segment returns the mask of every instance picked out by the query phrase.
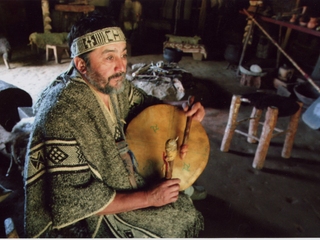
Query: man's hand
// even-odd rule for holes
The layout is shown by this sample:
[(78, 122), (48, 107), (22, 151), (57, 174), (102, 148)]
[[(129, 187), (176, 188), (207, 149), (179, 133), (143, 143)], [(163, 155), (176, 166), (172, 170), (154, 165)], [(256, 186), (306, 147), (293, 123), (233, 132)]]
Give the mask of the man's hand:
[(111, 203), (105, 208), (96, 214), (99, 215), (114, 214), (124, 212), (140, 209), (153, 206), (154, 207), (160, 207), (173, 202), (177, 201), (179, 193), (180, 187), (179, 182), (180, 184), (180, 179), (169, 179), (171, 180), (166, 180), (145, 191), (140, 190), (129, 193), (119, 192), (116, 193), (115, 197)]
[(169, 179), (171, 180), (166, 180), (156, 185), (151, 189), (146, 191), (147, 197), (148, 205), (158, 207), (177, 201), (179, 193), (180, 187), (179, 182), (180, 184), (180, 179)]
[(194, 103), (191, 108), (190, 110), (187, 102), (184, 102), (182, 105), (183, 110), (186, 111), (186, 116), (188, 117), (192, 117), (192, 120), (196, 120), (200, 122), (202, 121), (205, 115), (205, 110), (201, 103), (199, 102)]

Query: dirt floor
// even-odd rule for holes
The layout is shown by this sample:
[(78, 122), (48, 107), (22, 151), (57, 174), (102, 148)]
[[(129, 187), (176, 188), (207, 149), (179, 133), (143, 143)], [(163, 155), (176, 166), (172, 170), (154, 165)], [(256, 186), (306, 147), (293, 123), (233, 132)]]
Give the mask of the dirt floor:
[[(206, 109), (206, 116), (202, 123), (208, 135), (210, 143), (210, 156), (206, 167), (196, 183), (205, 187), (208, 192), (208, 197), (204, 200), (194, 202), (196, 206), (202, 213), (205, 219), (205, 229), (198, 237), (207, 238), (292, 237), (320, 237), (320, 190), (319, 186), (320, 158), (320, 150), (319, 146), (320, 132), (309, 128), (301, 119), (290, 159), (280, 158), (284, 136), (272, 139), (263, 170), (252, 169), (252, 163), (257, 145), (247, 143), (246, 138), (238, 134), (234, 134), (229, 153), (224, 153), (219, 150), (228, 118), (230, 102), (233, 94), (240, 94), (257, 91), (255, 88), (241, 86), (235, 72), (232, 68), (227, 69), (228, 63), (224, 61), (196, 61), (192, 59), (191, 55), (185, 54), (179, 63), (180, 67), (192, 73), (194, 78), (193, 84), (185, 84), (186, 96), (192, 94), (203, 103)], [(36, 54), (27, 49), (21, 49), (20, 56), (14, 58), (10, 70), (6, 69), (2, 61), (0, 64), (0, 79), (16, 86), (28, 92), (32, 97), (34, 101), (43, 88), (58, 74), (68, 67), (70, 60), (64, 57), (61, 64), (57, 64), (53, 61), (46, 62), (44, 53)], [(5, 237), (3, 222), (5, 218), (12, 217), (18, 230), (19, 235), (23, 237), (23, 195), (22, 180), (18, 170), (14, 167), (9, 176), (5, 176), (9, 163), (7, 159), (1, 156), (0, 167), (0, 184), (15, 191), (7, 199), (0, 204), (0, 238)], [(129, 63), (148, 63), (163, 60), (162, 54), (129, 57)], [(244, 104), (241, 108), (239, 118), (243, 118), (250, 114), (252, 107)], [(284, 127), (288, 123), (288, 118), (279, 118), (277, 127)], [(7, 135), (2, 131), (1, 140), (5, 139)], [(245, 130), (246, 124), (239, 128)]]

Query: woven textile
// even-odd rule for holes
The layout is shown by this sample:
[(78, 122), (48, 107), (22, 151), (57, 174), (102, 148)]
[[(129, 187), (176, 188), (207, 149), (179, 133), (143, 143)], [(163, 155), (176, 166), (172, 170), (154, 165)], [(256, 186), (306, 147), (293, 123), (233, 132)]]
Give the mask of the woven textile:
[[(36, 106), (37, 113), (28, 148), (27, 158), (25, 170), (26, 192), (25, 217), (26, 237), (109, 237), (113, 235), (119, 237), (195, 237), (203, 226), (203, 217), (194, 207), (190, 199), (185, 194), (180, 194), (178, 201), (160, 208), (147, 208), (114, 215), (102, 216), (95, 215), (107, 206), (115, 196), (115, 192), (128, 191), (132, 190), (126, 167), (121, 157), (111, 130), (96, 97), (88, 86), (71, 67), (67, 72), (61, 75), (45, 90)], [(117, 118), (126, 120), (143, 108), (159, 101), (136, 88), (126, 80), (124, 93), (110, 96)], [(148, 184), (135, 172), (134, 175), (138, 188), (143, 188)]]

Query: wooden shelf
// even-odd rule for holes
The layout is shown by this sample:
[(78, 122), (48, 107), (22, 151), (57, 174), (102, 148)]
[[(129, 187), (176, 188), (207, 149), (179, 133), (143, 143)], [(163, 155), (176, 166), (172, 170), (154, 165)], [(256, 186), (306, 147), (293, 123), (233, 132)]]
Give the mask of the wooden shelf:
[(91, 12), (95, 10), (95, 6), (93, 5), (81, 5), (63, 4), (56, 4), (55, 6), (55, 10), (59, 11), (68, 12), (79, 12), (86, 13)]
[(269, 22), (277, 25), (282, 26), (296, 30), (302, 32), (319, 37), (320, 37), (320, 31), (316, 31), (316, 30), (305, 27), (299, 25), (284, 21), (280, 21), (275, 19), (263, 16), (259, 16), (260, 19), (266, 22)]
[[(296, 24), (285, 21), (276, 20), (276, 19), (268, 17), (261, 15), (257, 14), (254, 16), (256, 19), (260, 19), (266, 22), (272, 23), (277, 25), (282, 26), (296, 30), (302, 32), (319, 37), (320, 37), (320, 31), (315, 31), (317, 30), (307, 28)], [(245, 15), (246, 14), (242, 11), (240, 11), (240, 13)]]

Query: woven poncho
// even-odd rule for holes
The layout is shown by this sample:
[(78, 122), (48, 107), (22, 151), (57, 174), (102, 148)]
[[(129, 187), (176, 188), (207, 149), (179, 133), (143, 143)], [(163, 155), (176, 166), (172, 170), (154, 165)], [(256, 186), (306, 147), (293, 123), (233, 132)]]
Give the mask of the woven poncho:
[[(71, 67), (68, 71), (58, 77), (42, 94), (36, 108), (37, 112), (33, 129), (29, 143), (25, 171), (25, 223), (26, 237), (162, 237), (171, 238), (196, 236), (203, 227), (203, 217), (194, 207), (190, 198), (181, 193), (177, 202), (158, 208), (153, 207), (116, 214), (101, 216), (95, 215), (106, 207), (114, 199), (116, 192), (132, 190), (125, 164), (122, 159), (117, 148), (114, 136), (96, 97), (88, 85), (83, 81), (78, 73)], [(149, 96), (125, 80), (125, 90), (120, 94), (110, 96), (118, 119), (126, 120), (136, 114), (138, 110), (155, 103), (155, 99)], [(139, 189), (148, 184), (136, 172), (135, 177)]]

